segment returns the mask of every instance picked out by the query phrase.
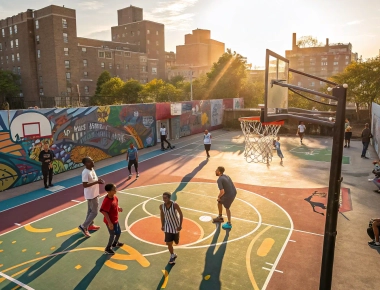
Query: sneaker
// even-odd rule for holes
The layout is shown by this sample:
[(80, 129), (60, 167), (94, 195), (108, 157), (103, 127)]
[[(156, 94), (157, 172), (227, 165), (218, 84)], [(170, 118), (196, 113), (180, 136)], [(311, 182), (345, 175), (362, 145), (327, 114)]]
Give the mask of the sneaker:
[(369, 159), (369, 158), (365, 156), (362, 158), (368, 159)]
[(172, 149), (176, 148), (175, 147), (174, 144), (171, 148)]
[(175, 259), (176, 261), (177, 255), (176, 254), (172, 254), (170, 257), (170, 259), (168, 263), (171, 264), (175, 264)]
[(368, 245), (376, 247), (380, 247), (380, 243), (379, 242), (371, 241), (372, 242), (368, 242)]
[(81, 226), (83, 225), (79, 225), (78, 228), (84, 235), (84, 236), (89, 237), (91, 237), (90, 233), (86, 229)]
[(104, 254), (110, 255), (114, 255), (116, 253), (110, 248), (106, 248)]
[(49, 187), (53, 187), (55, 185), (53, 184), (49, 184)]
[(96, 231), (100, 229), (100, 226), (94, 225), (92, 225), (88, 227), (88, 231)]
[(137, 173), (136, 178), (138, 178), (139, 177), (139, 173)]
[(220, 223), (224, 222), (224, 221), (223, 217), (219, 216), (213, 219), (213, 223)]
[(130, 175), (127, 177), (131, 178), (132, 176), (132, 174), (128, 174)]
[(227, 222), (223, 224), (222, 227), (224, 229), (232, 229), (232, 227), (231, 223)]
[(49, 186), (47, 185), (43, 186), (46, 188), (49, 188)]
[(347, 145), (344, 145), (344, 148), (347, 148)]
[(119, 242), (115, 244), (112, 244), (112, 247), (121, 247), (125, 244), (123, 243)]

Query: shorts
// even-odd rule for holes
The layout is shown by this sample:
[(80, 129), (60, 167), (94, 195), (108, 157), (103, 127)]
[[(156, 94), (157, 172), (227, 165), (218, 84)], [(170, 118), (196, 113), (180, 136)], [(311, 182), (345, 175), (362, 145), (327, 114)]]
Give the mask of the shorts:
[(220, 203), (225, 207), (223, 208), (229, 209), (233, 202), (236, 196), (237, 195), (232, 195), (234, 196), (222, 196), (221, 200), (218, 202)]
[(136, 159), (132, 159), (134, 160), (129, 160), (128, 163), (128, 168), (131, 168), (133, 164), (135, 167), (136, 169), (138, 165), (138, 164)]
[(210, 151), (211, 147), (211, 144), (204, 144), (205, 149), (206, 151)]
[(169, 233), (165, 232), (165, 241), (166, 243), (171, 242), (175, 241), (174, 242), (175, 244), (179, 244), (179, 233)]
[(304, 133), (300, 133), (298, 134), (301, 140), (302, 138), (303, 140), (304, 134)]

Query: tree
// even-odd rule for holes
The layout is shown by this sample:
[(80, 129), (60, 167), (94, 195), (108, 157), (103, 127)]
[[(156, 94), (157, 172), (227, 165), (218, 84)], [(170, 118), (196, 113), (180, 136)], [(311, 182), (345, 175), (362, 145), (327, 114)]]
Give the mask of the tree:
[(183, 94), (183, 92), (181, 89), (177, 89), (173, 84), (167, 83), (161, 79), (154, 79), (145, 85), (141, 92), (141, 96), (143, 97), (144, 102), (171, 102), (180, 101)]
[(19, 81), (20, 77), (17, 75), (9, 71), (1, 71), (0, 69), (0, 101), (1, 103), (5, 103), (9, 98), (16, 97), (18, 96), (21, 90), (20, 84)]
[(181, 88), (185, 82), (185, 77), (181, 75), (177, 75), (177, 76), (172, 77), (169, 82), (169, 83), (173, 85), (177, 88)]
[(123, 100), (123, 103), (131, 104), (134, 103), (138, 103), (139, 101), (139, 95), (143, 88), (139, 81), (132, 79), (131, 79), (124, 83), (124, 84), (120, 90), (120, 96)]
[(208, 99), (233, 98), (240, 96), (239, 94), (243, 80), (247, 77), (247, 68), (245, 59), (239, 54), (228, 49), (226, 53), (225, 53), (219, 58), (218, 62), (214, 64), (209, 73), (207, 73), (207, 84), (206, 82), (207, 90), (206, 94), (203, 98)]
[(242, 86), (238, 96), (244, 98), (244, 103), (245, 107), (250, 108), (258, 108), (259, 103), (260, 104), (264, 104), (265, 84), (263, 76), (262, 78), (257, 79), (247, 78), (243, 81)]
[(312, 36), (302, 36), (297, 42), (297, 46), (300, 48), (312, 47), (316, 47), (323, 46), (323, 44), (319, 42), (318, 42), (317, 38), (313, 38)]
[(107, 82), (111, 79), (111, 76), (109, 72), (107, 71), (105, 71), (101, 73), (101, 74), (98, 78), (96, 88), (95, 95), (99, 95), (100, 94), (102, 85)]

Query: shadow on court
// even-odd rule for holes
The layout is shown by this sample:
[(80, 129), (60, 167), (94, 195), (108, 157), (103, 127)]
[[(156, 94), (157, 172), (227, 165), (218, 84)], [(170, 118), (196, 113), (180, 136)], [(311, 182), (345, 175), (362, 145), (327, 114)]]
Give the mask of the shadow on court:
[(108, 255), (104, 255), (103, 253), (103, 255), (99, 257), (94, 266), (83, 279), (79, 282), (77, 286), (72, 289), (77, 290), (87, 289), (88, 287), (99, 272), (103, 266), (106, 261), (110, 259), (110, 256)]
[(181, 182), (178, 187), (174, 190), (171, 196), (171, 200), (176, 201), (177, 199), (177, 193), (181, 191), (186, 187), (187, 183), (188, 182), (189, 182), (194, 178), (196, 174), (202, 170), (204, 166), (208, 163), (208, 159), (202, 161), (197, 167), (193, 169), (193, 171), (187, 174), (182, 178)]
[[(87, 239), (81, 235), (83, 234), (77, 234), (72, 236), (63, 242), (59, 248), (54, 251), (51, 255), (57, 254), (55, 256), (51, 256), (41, 260), (36, 263), (32, 266), (23, 274), (16, 280), (22, 281), (25, 285), (30, 283), (41, 275), (45, 273), (48, 269), (58, 262), (68, 253), (58, 254), (58, 253), (72, 250), (76, 248)], [(14, 289), (14, 284), (10, 283), (10, 284), (1, 289), (8, 290)], [(84, 289), (86, 288), (81, 288)]]
[(167, 264), (166, 268), (165, 266), (165, 271), (168, 273), (163, 273), (163, 276), (160, 281), (156, 289), (156, 290), (165, 289), (166, 287), (167, 281), (169, 281), (165, 278), (168, 276), (169, 276), (171, 270), (174, 266), (176, 264)]
[[(311, 201), (314, 196), (322, 196), (324, 197), (327, 195), (324, 193), (320, 194), (321, 193), (315, 192), (312, 194), (308, 197), (304, 199), (306, 201), (310, 204), (314, 212), (316, 213), (324, 216), (324, 213), (316, 210), (315, 207), (323, 209), (321, 210), (326, 210), (326, 205), (324, 203), (320, 202)], [(322, 195), (324, 194), (324, 196)]]
[(204, 270), (202, 274), (202, 281), (199, 288), (201, 290), (207, 290), (211, 289), (216, 290), (223, 288), (221, 286), (220, 275), (224, 257), (226, 250), (230, 230), (226, 230), (225, 236), (223, 242), (215, 252), (216, 246), (212, 244), (217, 243), (218, 239), (221, 229), (221, 224), (217, 224), (217, 228), (213, 238), (211, 244), (207, 250), (205, 260), (205, 265)]

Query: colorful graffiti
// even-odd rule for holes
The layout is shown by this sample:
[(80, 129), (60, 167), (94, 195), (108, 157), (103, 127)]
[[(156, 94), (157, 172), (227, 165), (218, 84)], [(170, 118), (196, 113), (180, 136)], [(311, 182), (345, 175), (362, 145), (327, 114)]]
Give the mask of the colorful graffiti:
[(379, 157), (380, 155), (380, 105), (376, 104), (377, 103), (372, 103), (372, 128), (371, 130), (373, 137), (372, 141), (373, 143), (374, 148), (378, 155)]
[(215, 129), (221, 127), (224, 108), (233, 108), (236, 99), (182, 102), (182, 116), (170, 116), (170, 104), (142, 104), (132, 105), (87, 107), (83, 108), (24, 110), (0, 111), (0, 191), (32, 182), (41, 179), (41, 166), (38, 157), (44, 143), (48, 143), (55, 156), (53, 163), (53, 172), (57, 174), (83, 166), (81, 162), (84, 156), (91, 156), (96, 162), (108, 158), (125, 153), (128, 147), (132, 143), (139, 149), (154, 146), (156, 141), (156, 120), (172, 118), (171, 124), (173, 135), (181, 137), (202, 132), (206, 129)]
[(41, 169), (38, 157), (44, 143), (48, 142), (55, 156), (53, 167), (54, 174), (56, 174), (83, 166), (81, 160), (86, 156), (91, 156), (96, 162), (101, 160), (124, 153), (132, 142), (139, 149), (155, 145), (155, 104), (138, 104), (140, 105), (108, 106), (85, 108), (55, 109), (26, 110), (12, 111), (7, 112), (2, 111), (0, 115), (0, 191), (41, 179)]

